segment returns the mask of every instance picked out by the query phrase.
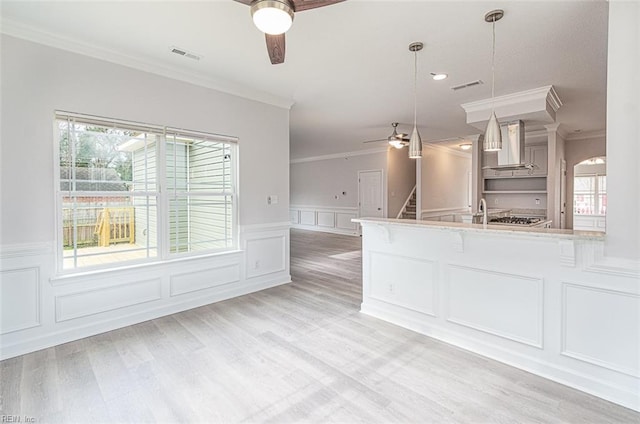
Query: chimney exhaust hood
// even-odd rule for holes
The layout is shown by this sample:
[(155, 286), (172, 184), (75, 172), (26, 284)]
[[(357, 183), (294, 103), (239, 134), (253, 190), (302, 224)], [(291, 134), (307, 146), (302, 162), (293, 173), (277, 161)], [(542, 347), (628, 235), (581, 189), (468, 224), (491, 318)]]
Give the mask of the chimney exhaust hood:
[(497, 152), (498, 156), (498, 165), (483, 167), (483, 169), (504, 170), (515, 170), (528, 169), (531, 171), (534, 169), (535, 165), (531, 163), (527, 164), (524, 163), (525, 151), (524, 145), (525, 141), (525, 134), (524, 123), (521, 119), (500, 125), (503, 143), (502, 149)]

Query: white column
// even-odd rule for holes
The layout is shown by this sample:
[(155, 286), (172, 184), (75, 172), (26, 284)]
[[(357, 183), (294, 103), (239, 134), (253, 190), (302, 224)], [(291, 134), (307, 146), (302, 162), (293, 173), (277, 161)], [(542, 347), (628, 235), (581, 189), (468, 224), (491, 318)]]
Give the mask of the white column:
[(547, 170), (547, 219), (551, 219), (553, 228), (560, 228), (559, 215), (559, 204), (558, 200), (559, 196), (558, 191), (559, 186), (558, 163), (558, 137), (557, 133), (559, 125), (557, 122), (553, 124), (545, 125), (547, 132), (548, 151)]
[(483, 163), (483, 149), (482, 147), (485, 135), (479, 134), (477, 135), (466, 138), (472, 142), (473, 149), (472, 154), (472, 212), (477, 212), (478, 204), (483, 195), (483, 173), (482, 169)]
[(606, 230), (607, 234), (606, 255), (640, 260), (640, 86), (640, 2), (634, 1), (610, 0), (609, 5), (608, 61), (607, 84), (607, 205)]

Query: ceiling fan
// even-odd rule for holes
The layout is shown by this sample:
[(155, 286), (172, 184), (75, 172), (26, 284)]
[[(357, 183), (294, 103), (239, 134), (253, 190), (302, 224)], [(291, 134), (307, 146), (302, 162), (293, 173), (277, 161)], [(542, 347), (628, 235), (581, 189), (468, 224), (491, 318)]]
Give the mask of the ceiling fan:
[(393, 130), (392, 134), (385, 139), (381, 139), (364, 141), (363, 143), (380, 142), (385, 141), (395, 148), (399, 149), (409, 144), (410, 139), (405, 137), (409, 135), (405, 133), (398, 133), (397, 130), (398, 122), (391, 123)]
[(298, 12), (330, 5), (341, 2), (346, 0), (233, 0), (251, 7), (251, 12), (254, 23), (258, 29), (265, 33), (268, 53), (272, 64), (279, 64), (284, 62), (285, 52), (285, 33), (291, 26), (294, 16), (294, 12)]

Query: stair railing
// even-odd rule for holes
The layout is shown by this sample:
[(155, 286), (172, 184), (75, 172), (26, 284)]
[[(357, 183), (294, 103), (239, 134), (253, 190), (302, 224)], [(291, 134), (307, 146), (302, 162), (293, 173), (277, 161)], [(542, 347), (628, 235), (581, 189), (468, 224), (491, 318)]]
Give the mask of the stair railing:
[(404, 204), (396, 217), (396, 219), (401, 219), (403, 215), (406, 211), (407, 206), (409, 205), (410, 201), (414, 194), (415, 194), (417, 185), (414, 185), (414, 186)]

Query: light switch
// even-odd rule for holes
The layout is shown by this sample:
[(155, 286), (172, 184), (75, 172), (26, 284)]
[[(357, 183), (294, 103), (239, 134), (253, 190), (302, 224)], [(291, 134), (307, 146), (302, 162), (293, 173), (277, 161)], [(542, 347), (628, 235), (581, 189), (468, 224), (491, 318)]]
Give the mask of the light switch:
[(279, 203), (278, 202), (278, 196), (276, 195), (269, 195), (267, 199), (267, 204), (271, 205)]

